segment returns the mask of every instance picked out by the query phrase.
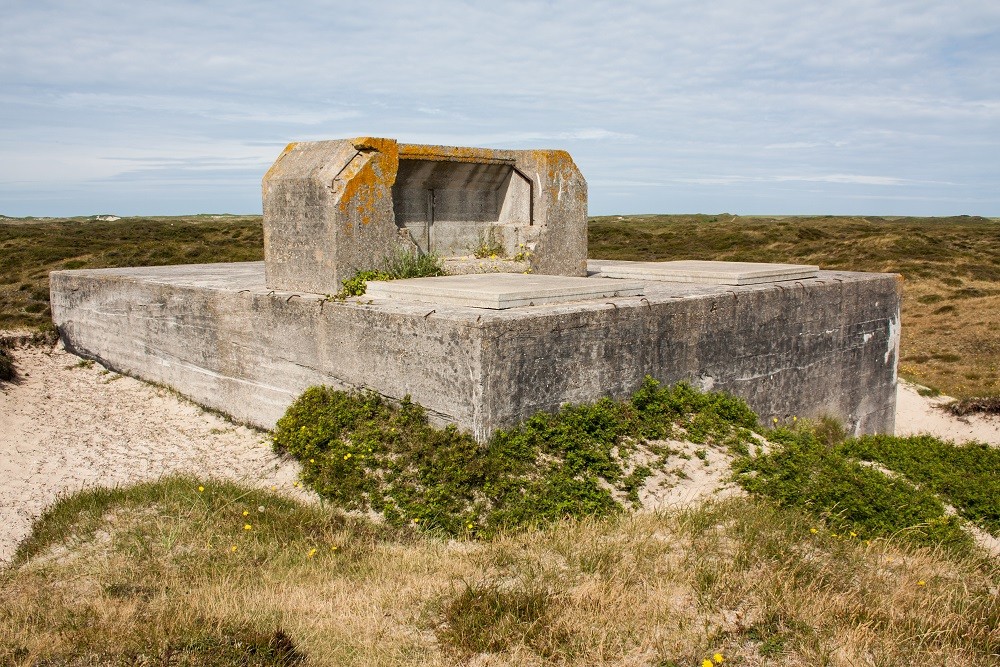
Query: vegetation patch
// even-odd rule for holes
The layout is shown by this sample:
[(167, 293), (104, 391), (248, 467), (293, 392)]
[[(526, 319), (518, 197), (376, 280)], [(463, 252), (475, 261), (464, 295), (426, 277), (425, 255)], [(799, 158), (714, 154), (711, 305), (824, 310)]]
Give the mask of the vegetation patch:
[[(835, 441), (822, 437), (822, 431), (808, 427), (795, 429), (776, 429), (767, 436), (774, 446), (770, 452), (739, 458), (734, 464), (735, 477), (747, 491), (776, 501), (783, 506), (800, 508), (818, 517), (837, 538), (897, 537), (920, 545), (942, 545), (954, 549), (968, 549), (972, 539), (963, 531), (960, 516), (995, 535), (1000, 534), (1000, 452), (983, 444), (956, 445), (930, 436), (900, 437), (879, 435)], [(951, 515), (945, 504), (955, 507), (959, 516)]]
[(839, 449), (844, 455), (866, 461), (874, 462), (904, 476), (922, 489), (933, 492), (956, 509), (960, 515), (996, 536), (1000, 536), (1000, 449), (977, 443), (958, 445), (929, 436), (898, 437), (877, 435), (845, 441)]
[(505, 250), (501, 240), (497, 238), (496, 228), (491, 225), (485, 233), (480, 231), (477, 244), (473, 251), (474, 257), (482, 259), (487, 258), (494, 259), (505, 256)]
[(493, 582), (466, 584), (464, 589), (446, 604), (442, 615), (444, 623), (437, 631), (438, 638), (461, 653), (472, 655), (483, 653), (494, 653), (525, 645), (540, 648), (538, 640), (547, 635), (552, 593), (534, 583), (527, 586), (522, 582), (506, 586)]
[(491, 540), (461, 541), (346, 517), (330, 506), (300, 503), (266, 491), (210, 480), (173, 477), (128, 488), (85, 490), (62, 499), (36, 523), (30, 549), (0, 575), (0, 665), (308, 665), (327, 666), (465, 665), (475, 663), (586, 665), (644, 663), (662, 665), (739, 664), (825, 664), (835, 653), (844, 664), (863, 664), (873, 656), (891, 655), (893, 664), (988, 664), (1000, 649), (1000, 564), (978, 552), (915, 548), (902, 540), (864, 542), (815, 531), (815, 516), (751, 496), (661, 512), (556, 522), (545, 527), (498, 534)]
[(360, 271), (350, 278), (342, 281), (342, 288), (333, 298), (342, 300), (352, 296), (361, 296), (365, 294), (368, 281), (384, 281), (411, 278), (441, 276), (446, 275), (441, 259), (436, 254), (402, 250), (384, 259), (380, 269), (376, 269)]
[(306, 391), (278, 422), (274, 437), (276, 450), (294, 455), (303, 464), (302, 479), (322, 496), (344, 509), (380, 512), (392, 525), (410, 524), (440, 530), (448, 534), (490, 536), (504, 529), (572, 517), (612, 515), (638, 502), (638, 490), (652, 471), (647, 463), (669, 454), (662, 440), (675, 435), (701, 443), (710, 442), (744, 451), (758, 420), (743, 401), (721, 393), (701, 393), (684, 383), (665, 388), (649, 377), (629, 401), (601, 400), (591, 404), (564, 407), (556, 414), (539, 413), (516, 428), (498, 431), (483, 445), (454, 427), (439, 429), (429, 424), (423, 408), (407, 400), (394, 407), (375, 393), (343, 392), (317, 386)]

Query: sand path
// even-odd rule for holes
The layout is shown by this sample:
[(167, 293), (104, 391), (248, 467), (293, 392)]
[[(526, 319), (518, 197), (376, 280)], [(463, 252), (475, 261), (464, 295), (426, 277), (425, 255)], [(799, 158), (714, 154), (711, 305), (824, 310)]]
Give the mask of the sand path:
[[(17, 349), (14, 357), (21, 376), (17, 383), (0, 386), (0, 564), (9, 560), (18, 542), (29, 533), (32, 521), (60, 496), (93, 485), (123, 485), (177, 472), (239, 480), (261, 487), (275, 487), (302, 498), (310, 496), (293, 486), (299, 469), (295, 462), (278, 459), (272, 452), (264, 433), (227, 422), (167, 390), (107, 371), (97, 364), (86, 364), (59, 348), (30, 347)], [(983, 417), (955, 418), (934, 407), (948, 398), (922, 398), (912, 385), (901, 383), (898, 396), (897, 434), (926, 433), (958, 441), (975, 440), (1000, 445), (1000, 419)], [(685, 502), (726, 491), (724, 461), (708, 461), (710, 465), (690, 471), (687, 481), (653, 504)]]

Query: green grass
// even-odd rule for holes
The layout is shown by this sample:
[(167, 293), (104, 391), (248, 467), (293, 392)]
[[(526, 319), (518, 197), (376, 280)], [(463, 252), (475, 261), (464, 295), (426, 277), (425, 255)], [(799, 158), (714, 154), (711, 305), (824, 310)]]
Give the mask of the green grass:
[(838, 449), (846, 456), (877, 463), (903, 476), (912, 483), (942, 498), (956, 509), (960, 515), (1000, 538), (1000, 449), (977, 443), (957, 445), (928, 436), (898, 437), (875, 435), (847, 441)]
[[(857, 458), (847, 455), (851, 441), (840, 447), (830, 448), (807, 430), (778, 429), (768, 435), (776, 449), (766, 454), (744, 457), (733, 464), (737, 479), (744, 488), (754, 494), (771, 499), (782, 506), (799, 508), (810, 514), (835, 537), (842, 539), (870, 539), (874, 537), (893, 537), (926, 546), (940, 545), (959, 551), (971, 549), (973, 540), (962, 530), (959, 518), (946, 515), (944, 504), (934, 492), (905, 476), (895, 477), (861, 464)], [(1000, 506), (1000, 500), (994, 499), (994, 506)]]
[[(720, 393), (699, 393), (684, 383), (665, 388), (649, 378), (628, 401), (601, 400), (591, 404), (565, 406), (556, 414), (539, 413), (513, 429), (497, 431), (486, 443), (478, 443), (467, 433), (430, 425), (422, 408), (407, 400), (395, 407), (373, 393), (348, 393), (315, 386), (298, 399), (279, 422), (273, 439), (277, 451), (295, 456), (303, 465), (302, 480), (333, 505), (352, 511), (375, 511), (396, 527), (408, 524), (454, 536), (489, 538), (501, 532), (573, 518), (612, 516), (638, 506), (639, 492), (651, 474), (664, 471), (671, 450), (664, 441), (672, 437), (725, 449), (737, 456), (734, 476), (747, 491), (787, 507), (798, 508), (841, 539), (893, 538), (924, 546), (938, 546), (961, 551), (974, 547), (961, 518), (996, 535), (1000, 522), (1000, 454), (985, 445), (958, 446), (929, 437), (905, 438), (878, 436), (845, 440), (843, 428), (829, 419), (764, 432), (770, 450), (757, 452), (757, 418), (742, 401)], [(945, 502), (958, 509), (960, 517), (947, 514)], [(875, 460), (895, 475), (865, 464)], [(694, 454), (707, 459), (704, 447)]]
[(50, 326), (48, 273), (54, 270), (69, 269), (248, 261), (263, 260), (263, 237), (260, 216), (127, 217), (113, 222), (81, 218), (30, 220), (0, 219), (0, 328)]

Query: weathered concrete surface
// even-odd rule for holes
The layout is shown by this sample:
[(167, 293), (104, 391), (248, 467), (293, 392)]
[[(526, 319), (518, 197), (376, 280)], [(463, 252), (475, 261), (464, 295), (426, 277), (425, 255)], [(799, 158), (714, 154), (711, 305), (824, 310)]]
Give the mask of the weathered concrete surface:
[(432, 252), (443, 257), (469, 256), (486, 241), (500, 245), (504, 257), (524, 256), (534, 274), (585, 276), (587, 248), (586, 225), (587, 188), (584, 178), (567, 152), (552, 150), (503, 150), (399, 144), (393, 139), (363, 138), (290, 144), (267, 172), (262, 182), (266, 283), (270, 289), (299, 290), (322, 294), (338, 292), (342, 281), (360, 270), (378, 268), (383, 259), (401, 250)]
[(732, 287), (661, 282), (646, 284), (645, 295), (497, 310), (401, 302), (369, 297), (338, 304), (312, 294), (272, 291), (265, 286), (263, 263), (69, 271), (51, 274), (53, 318), (67, 345), (82, 356), (95, 358), (118, 371), (169, 385), (198, 402), (270, 429), (296, 395), (310, 385), (325, 383), (337, 387), (368, 387), (397, 400), (408, 394), (440, 421), (452, 421), (482, 437), (498, 427), (509, 426), (539, 410), (556, 410), (560, 405), (629, 395), (647, 374), (668, 383), (687, 379), (702, 387), (728, 391), (745, 398), (763, 419), (830, 415), (842, 419), (855, 434), (893, 431), (899, 330), (899, 288), (896, 275), (820, 271), (818, 278), (784, 283)]
[(588, 272), (592, 275), (599, 275), (609, 278), (647, 280), (724, 285), (747, 285), (818, 277), (819, 266), (806, 265), (692, 260), (658, 262), (641, 262), (606, 260), (588, 260)]
[(640, 282), (602, 278), (579, 278), (573, 277), (517, 274), (473, 274), (372, 282), (368, 283), (367, 296), (395, 301), (413, 301), (445, 306), (459, 305), (476, 308), (499, 309), (581, 301), (622, 296), (637, 296), (643, 294), (643, 286)]

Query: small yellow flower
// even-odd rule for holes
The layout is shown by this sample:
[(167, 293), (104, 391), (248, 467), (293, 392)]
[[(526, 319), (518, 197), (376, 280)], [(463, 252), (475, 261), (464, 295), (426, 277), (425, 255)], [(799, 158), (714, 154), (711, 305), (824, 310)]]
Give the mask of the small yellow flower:
[(338, 550), (338, 546), (337, 545), (333, 545), (331, 548), (331, 551), (335, 551), (334, 552)]
[(353, 455), (349, 452), (344, 455), (344, 460), (348, 460)]
[(927, 583), (923, 580), (919, 580), (917, 583), (918, 586), (925, 586), (926, 584)]
[(851, 538), (852, 537), (857, 537), (857, 533), (852, 531), (850, 533)]
[(797, 421), (797, 416), (793, 416), (792, 418), (793, 422)]
[(314, 458), (310, 458), (310, 463), (315, 463), (315, 459)]
[(778, 423), (779, 419), (776, 417), (773, 418), (773, 423)]
[(198, 489), (199, 493), (204, 492), (204, 488), (203, 486), (199, 486)]
[(244, 509), (243, 514), (244, 517), (249, 515), (249, 513), (246, 509), (245, 511)]
[(316, 554), (317, 550), (316, 548), (311, 548), (307, 555), (307, 558), (311, 558)]
[(416, 517), (412, 519), (413, 524), (414, 523), (418, 523), (420, 522), (420, 518), (418, 517)]
[(271, 486), (271, 490), (274, 491), (278, 490), (277, 489), (277, 486)]
[(819, 533), (817, 532), (819, 531), (815, 528), (810, 528), (810, 533), (815, 534)]
[(722, 664), (725, 660), (723, 655), (720, 653), (715, 653), (713, 656), (713, 661), (717, 664)]
[(237, 551), (237, 547), (236, 545), (232, 545), (230, 549), (231, 552), (233, 552)]
[(714, 667), (713, 662), (709, 659), (704, 659), (702, 663), (702, 667)]
[(468, 522), (467, 527), (469, 530), (473, 529), (474, 525), (473, 523), (469, 523)]
[(248, 523), (244, 525), (244, 529), (245, 531), (249, 531), (252, 529), (252, 525)]

